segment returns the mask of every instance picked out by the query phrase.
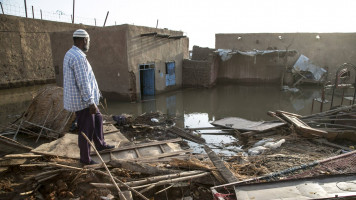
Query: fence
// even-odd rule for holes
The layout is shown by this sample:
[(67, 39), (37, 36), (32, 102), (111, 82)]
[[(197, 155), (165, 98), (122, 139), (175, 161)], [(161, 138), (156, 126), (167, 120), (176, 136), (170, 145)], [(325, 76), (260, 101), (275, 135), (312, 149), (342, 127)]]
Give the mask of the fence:
[[(72, 23), (72, 15), (68, 15), (59, 10), (52, 12), (41, 10), (43, 9), (32, 7), (34, 6), (27, 5), (27, 17), (25, 9), (26, 10), (24, 6), (14, 5), (9, 4), (0, 2), (1, 6), (0, 10), (1, 14), (11, 15), (15, 16), (31, 18), (45, 20), (54, 21), (59, 22)], [(75, 17), (74, 23), (78, 24), (82, 24), (96, 26), (103, 26), (104, 22), (104, 20), (103, 19), (91, 18), (87, 18), (76, 16)]]

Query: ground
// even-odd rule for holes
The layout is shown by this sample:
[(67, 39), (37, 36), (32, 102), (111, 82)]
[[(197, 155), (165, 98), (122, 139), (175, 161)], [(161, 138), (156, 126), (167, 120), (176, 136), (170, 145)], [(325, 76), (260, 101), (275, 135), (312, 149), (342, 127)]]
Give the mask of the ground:
[[(101, 167), (94, 169), (85, 169), (77, 160), (67, 159), (50, 156), (44, 156), (40, 158), (27, 159), (26, 164), (36, 164), (36, 166), (21, 166), (17, 165), (11, 166), (1, 173), (0, 190), (0, 199), (100, 199), (105, 196), (109, 199), (118, 196), (115, 188), (96, 188), (90, 185), (89, 182), (106, 183), (111, 183), (110, 179), (98, 171), (106, 171)], [(328, 158), (342, 153), (341, 149), (326, 146), (316, 142), (314, 138), (305, 138), (298, 134), (293, 128), (283, 127), (270, 134), (259, 134), (244, 138), (239, 137), (238, 141), (224, 146), (242, 146), (242, 150), (246, 152), (259, 140), (269, 138), (276, 141), (284, 139), (284, 143), (279, 148), (266, 150), (259, 155), (249, 156), (242, 152), (229, 156), (220, 155), (224, 160), (226, 165), (240, 181), (263, 176), (273, 172), (277, 172)], [(129, 140), (137, 142), (141, 141), (164, 140), (179, 137), (166, 131), (176, 120), (160, 113), (150, 113), (133, 118), (126, 115), (127, 120), (116, 125)], [(210, 180), (196, 179), (175, 184), (170, 188), (170, 184), (157, 187), (144, 193), (145, 196), (156, 199), (173, 199), (190, 196), (194, 199), (212, 199), (210, 187), (222, 184), (217, 176), (204, 177)], [(175, 169), (186, 170), (204, 170), (214, 172), (216, 169), (206, 155), (191, 156), (190, 160), (175, 160), (167, 162), (152, 164), (154, 166), (167, 167), (171, 170)], [(150, 176), (146, 174), (132, 171), (117, 167), (109, 167), (113, 176), (125, 182), (142, 179)], [(318, 170), (318, 174), (330, 174), (334, 172), (323, 168)], [(74, 169), (59, 167), (48, 163), (60, 164), (73, 167)], [(284, 177), (301, 174), (306, 170), (286, 174)], [(110, 116), (105, 116), (106, 123), (115, 123)], [(141, 199), (134, 195), (134, 199)]]

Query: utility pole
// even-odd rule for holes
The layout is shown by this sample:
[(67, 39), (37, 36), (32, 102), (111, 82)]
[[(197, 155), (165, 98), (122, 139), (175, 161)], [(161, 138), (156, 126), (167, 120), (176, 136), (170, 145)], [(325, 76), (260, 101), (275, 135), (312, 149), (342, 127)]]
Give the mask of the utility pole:
[(103, 27), (105, 27), (106, 22), (109, 14), (109, 11), (108, 11), (105, 19)]
[(26, 0), (24, 0), (25, 8), (26, 19), (28, 17), (27, 12), (27, 5)]
[(73, 13), (72, 22), (74, 25), (74, 21), (75, 7), (75, 0), (73, 0)]
[(2, 14), (5, 14), (3, 8), (2, 2), (0, 2), (1, 10), (2, 10)]

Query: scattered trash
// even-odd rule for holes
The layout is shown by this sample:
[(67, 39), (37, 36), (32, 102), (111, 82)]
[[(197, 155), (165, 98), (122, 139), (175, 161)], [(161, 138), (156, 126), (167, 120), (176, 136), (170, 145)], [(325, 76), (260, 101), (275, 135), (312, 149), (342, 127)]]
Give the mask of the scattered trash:
[(295, 92), (294, 93), (301, 91), (297, 88), (291, 88), (288, 86), (284, 85), (283, 87), (282, 85), (282, 90), (285, 91)]
[(151, 121), (157, 123), (159, 122), (159, 120), (155, 118), (151, 118)]

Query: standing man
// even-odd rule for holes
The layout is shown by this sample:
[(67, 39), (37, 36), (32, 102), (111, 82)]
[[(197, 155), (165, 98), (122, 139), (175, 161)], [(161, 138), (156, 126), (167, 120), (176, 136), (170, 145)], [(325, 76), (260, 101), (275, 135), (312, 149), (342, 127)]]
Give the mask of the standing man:
[(89, 34), (84, 29), (78, 29), (73, 34), (73, 38), (74, 44), (70, 50), (68, 50), (64, 58), (63, 67), (63, 80), (64, 92), (63, 96), (64, 100), (64, 109), (75, 113), (76, 115), (79, 134), (78, 137), (78, 145), (80, 149), (80, 162), (87, 165), (90, 164), (95, 164), (97, 163), (90, 158), (90, 145), (82, 135), (81, 132), (85, 133), (90, 140), (93, 140), (98, 151), (102, 150), (114, 148), (114, 146), (108, 145), (104, 142), (102, 116), (97, 106), (99, 104), (100, 92), (91, 66), (88, 61), (84, 52), (88, 52), (90, 44)]

